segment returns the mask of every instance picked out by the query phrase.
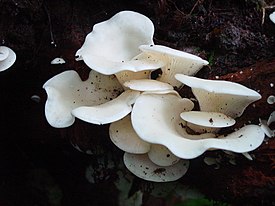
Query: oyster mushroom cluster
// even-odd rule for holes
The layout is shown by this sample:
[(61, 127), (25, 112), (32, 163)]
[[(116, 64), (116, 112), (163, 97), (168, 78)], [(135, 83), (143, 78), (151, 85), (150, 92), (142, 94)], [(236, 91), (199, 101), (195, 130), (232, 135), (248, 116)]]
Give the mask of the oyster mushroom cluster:
[[(46, 91), (48, 96), (45, 107), (45, 115), (50, 125), (57, 128), (64, 128), (72, 125), (76, 118), (94, 124), (110, 124), (109, 131), (111, 141), (119, 148), (125, 152), (123, 160), (127, 168), (135, 175), (146, 180), (158, 182), (174, 181), (182, 177), (188, 170), (189, 160), (198, 157), (206, 151), (219, 149), (239, 153), (245, 153), (253, 150), (260, 146), (264, 139), (265, 134), (259, 125), (247, 125), (230, 134), (224, 135), (219, 134), (220, 129), (234, 125), (237, 117), (241, 116), (247, 106), (261, 98), (260, 94), (239, 84), (227, 81), (199, 79), (193, 76), (208, 62), (197, 56), (160, 45), (155, 45), (153, 41), (154, 26), (150, 19), (143, 15), (132, 11), (122, 11), (106, 21), (96, 24), (90, 34), (88, 34), (83, 45), (76, 53), (77, 60), (83, 60), (91, 69), (89, 78), (83, 82), (75, 71), (66, 71), (53, 77), (45, 83), (43, 87)], [(200, 107), (200, 111), (194, 111), (194, 103), (189, 99), (183, 98), (173, 89), (184, 85), (191, 87)], [(152, 72), (161, 69), (160, 75), (153, 79), (151, 77)]]

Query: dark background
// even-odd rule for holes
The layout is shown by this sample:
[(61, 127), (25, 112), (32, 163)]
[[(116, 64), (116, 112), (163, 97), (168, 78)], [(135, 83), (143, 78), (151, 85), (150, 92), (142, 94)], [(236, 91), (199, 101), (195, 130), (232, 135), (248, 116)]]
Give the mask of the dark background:
[[(274, 109), (274, 105), (268, 105), (265, 98), (274, 93), (274, 88), (270, 87), (270, 83), (275, 83), (275, 37), (275, 25), (267, 17), (273, 10), (267, 7), (275, 4), (271, 1), (245, 0), (185, 0), (143, 0), (130, 1), (122, 0), (114, 1), (104, 0), (100, 1), (86, 0), (75, 1), (69, 0), (44, 1), (40, 0), (0, 0), (0, 43), (13, 49), (17, 55), (17, 62), (8, 70), (0, 73), (0, 114), (1, 119), (0, 136), (0, 206), (31, 205), (118, 205), (118, 190), (113, 183), (118, 178), (117, 169), (123, 153), (111, 143), (108, 137), (108, 126), (95, 126), (78, 121), (71, 127), (64, 129), (55, 129), (48, 124), (44, 115), (44, 105), (47, 97), (42, 87), (47, 80), (60, 72), (71, 69), (78, 71), (83, 79), (87, 78), (89, 70), (84, 63), (74, 61), (74, 54), (82, 45), (87, 34), (91, 32), (93, 24), (106, 20), (121, 10), (133, 10), (148, 16), (154, 23), (156, 29), (154, 39), (155, 43), (190, 52), (208, 60), (211, 64), (203, 69), (196, 75), (205, 78), (219, 78), (241, 83), (255, 90), (259, 90), (263, 97), (254, 107), (249, 107), (238, 121), (240, 126), (249, 122), (258, 124), (258, 118), (266, 119)], [(226, 161), (222, 161), (220, 169), (216, 170), (203, 162), (203, 156), (191, 161), (189, 172), (177, 182), (197, 189), (209, 199), (234, 205), (275, 205), (275, 142), (273, 137), (252, 153), (256, 159), (250, 161), (241, 156), (237, 156), (237, 166), (231, 165)], [(145, 205), (185, 205), (177, 198), (172, 196), (157, 198), (150, 195), (150, 184), (135, 177), (129, 196), (139, 190), (144, 192), (143, 201)], [(101, 158), (115, 162), (115, 168), (104, 167), (94, 176), (95, 183), (90, 183), (85, 176), (88, 166), (99, 168)], [(63, 57), (67, 63), (62, 65), (50, 65), (50, 61), (56, 57)], [(37, 103), (31, 99), (31, 95), (37, 95), (42, 99)], [(78, 145), (83, 152), (79, 152), (71, 143)], [(94, 155), (86, 155), (88, 149)], [(224, 155), (218, 152), (209, 155)], [(267, 13), (263, 19), (263, 10)], [(120, 169), (125, 172), (125, 168)]]

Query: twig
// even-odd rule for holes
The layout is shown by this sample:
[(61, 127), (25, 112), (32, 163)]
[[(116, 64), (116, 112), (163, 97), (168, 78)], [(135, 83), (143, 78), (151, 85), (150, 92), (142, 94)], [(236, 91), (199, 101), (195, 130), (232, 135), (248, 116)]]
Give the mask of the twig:
[(55, 46), (53, 47), (57, 47), (57, 46), (54, 39), (53, 31), (51, 19), (50, 14), (48, 10), (46, 5), (44, 3), (43, 5), (48, 18), (49, 24), (50, 36), (51, 40), (51, 44)]
[(179, 9), (175, 2), (174, 2), (170, 0), (168, 1), (173, 4), (176, 10), (182, 14), (184, 17), (185, 15), (185, 13)]
[(190, 16), (193, 12), (194, 10), (198, 5), (200, 2), (200, 4), (203, 3), (204, 0), (197, 0), (197, 2), (196, 2), (191, 10), (188, 15)]

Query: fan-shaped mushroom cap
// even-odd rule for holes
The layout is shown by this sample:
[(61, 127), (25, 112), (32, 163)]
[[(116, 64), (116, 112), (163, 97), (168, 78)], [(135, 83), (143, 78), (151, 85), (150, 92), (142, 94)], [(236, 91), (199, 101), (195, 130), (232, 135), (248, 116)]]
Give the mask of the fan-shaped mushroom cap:
[(167, 167), (162, 167), (155, 164), (149, 159), (147, 154), (135, 154), (125, 153), (124, 156), (124, 163), (128, 170), (138, 177), (145, 180), (156, 182), (167, 182), (174, 181), (180, 178), (187, 172), (189, 165), (189, 161), (187, 160), (181, 160), (175, 164)]
[(275, 12), (274, 12), (270, 14), (269, 17), (272, 22), (275, 23)]
[(205, 60), (204, 60), (197, 56), (181, 51), (170, 48), (165, 46), (157, 45), (141, 45), (140, 48), (144, 53), (148, 55), (147, 59), (164, 62), (166, 64), (161, 68), (162, 70), (162, 74), (160, 78), (157, 80), (171, 84), (173, 86), (179, 86), (182, 84), (175, 79), (175, 74), (179, 73), (189, 75), (195, 75), (203, 66), (208, 64), (209, 63)]
[[(154, 144), (160, 144), (165, 146), (175, 155), (181, 158), (188, 159), (194, 158), (200, 155), (208, 149), (222, 149), (240, 153), (251, 151), (258, 147), (262, 142), (264, 138), (264, 134), (259, 126), (253, 125), (246, 126), (235, 132), (226, 136), (220, 136), (217, 138), (213, 138), (213, 134), (209, 134), (204, 134), (202, 139), (193, 140), (188, 137), (182, 136), (178, 130), (178, 126), (181, 122), (180, 114), (184, 111), (190, 111), (193, 107), (193, 103), (187, 99), (181, 99), (177, 96), (172, 94), (167, 94), (163, 95), (157, 94), (142, 94), (136, 101), (131, 115), (133, 127), (140, 138), (147, 142)], [(209, 139), (205, 137), (209, 135)], [(184, 131), (187, 128), (183, 127)]]
[(14, 63), (16, 59), (16, 55), (14, 51), (9, 48), (5, 46), (0, 46), (0, 72), (5, 70), (11, 67)]
[(119, 96), (117, 98), (103, 104), (95, 106), (82, 106), (72, 110), (72, 114), (76, 117), (84, 121), (95, 124), (107, 124), (121, 119), (127, 115), (132, 111), (132, 105), (140, 94), (140, 92), (136, 91), (129, 90), (124, 92)]
[(82, 47), (77, 51), (76, 56), (78, 56), (77, 60), (83, 60), (91, 68), (103, 74), (114, 74), (124, 70), (135, 71), (139, 71), (159, 68), (159, 62), (139, 60), (137, 55), (140, 54), (139, 46), (143, 44), (153, 44), (154, 25), (149, 18), (136, 12), (128, 11), (123, 11), (118, 13), (108, 20), (94, 25), (92, 32), (88, 34)]
[(206, 112), (217, 112), (222, 113), (233, 118), (241, 116), (246, 107), (251, 103), (260, 99), (261, 95), (255, 91), (248, 88), (242, 85), (233, 82), (217, 80), (207, 80), (194, 77), (187, 76), (182, 74), (176, 74), (175, 76), (177, 80), (188, 86), (192, 88), (192, 91), (198, 101), (200, 106), (200, 110)]
[(229, 127), (235, 124), (235, 120), (230, 117), (225, 115), (221, 113), (211, 112), (191, 111), (189, 112), (184, 112), (180, 114), (181, 118), (185, 121), (187, 121), (187, 126), (194, 131), (198, 133), (217, 133), (219, 130), (219, 128)]
[(64, 59), (60, 57), (56, 57), (58, 58), (54, 58), (51, 62), (51, 64), (65, 64), (66, 63)]
[(184, 120), (193, 124), (201, 126), (206, 127), (218, 128), (229, 127), (235, 124), (236, 121), (230, 117), (225, 115), (221, 113), (213, 112), (207, 112), (195, 111), (192, 111), (188, 112), (184, 112), (180, 114), (181, 118)]
[(149, 152), (150, 148), (150, 144), (140, 139), (134, 130), (131, 123), (131, 119), (130, 115), (128, 115), (121, 120), (111, 123), (109, 130), (109, 132), (110, 138), (115, 145), (122, 150), (129, 153), (139, 154), (143, 154)]
[(75, 120), (75, 118), (71, 113), (72, 110), (78, 107), (85, 105), (97, 105), (102, 104), (116, 98), (123, 90), (120, 84), (114, 76), (108, 76), (100, 74), (95, 71), (91, 70), (89, 77), (86, 81), (82, 81), (79, 76), (75, 71), (71, 70), (72, 71), (66, 71), (53, 77), (46, 82), (43, 87), (46, 91), (48, 96), (45, 107), (45, 113), (47, 120), (51, 126), (59, 128), (67, 127), (73, 124)]
[(133, 90), (142, 91), (154, 92), (155, 91), (162, 91), (173, 90), (173, 87), (170, 85), (166, 83), (157, 81), (158, 80), (146, 79), (141, 79), (139, 80), (131, 80), (124, 83), (124, 87), (125, 86)]
[(148, 151), (148, 156), (151, 161), (155, 164), (161, 166), (170, 166), (176, 164), (180, 159), (180, 158), (176, 156), (168, 150), (165, 146), (156, 144), (152, 144), (149, 153)]

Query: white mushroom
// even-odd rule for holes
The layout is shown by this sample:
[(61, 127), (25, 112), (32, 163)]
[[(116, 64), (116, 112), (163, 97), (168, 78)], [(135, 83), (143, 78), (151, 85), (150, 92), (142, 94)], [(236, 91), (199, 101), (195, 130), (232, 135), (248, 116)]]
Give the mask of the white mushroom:
[(245, 152), (241, 154), (245, 157), (247, 157), (245, 158), (251, 161), (253, 160), (253, 157), (247, 152)]
[(75, 118), (71, 113), (72, 110), (78, 107), (86, 105), (90, 106), (102, 104), (116, 98), (123, 90), (120, 84), (114, 76), (108, 76), (100, 74), (95, 71), (91, 70), (89, 77), (86, 81), (82, 81), (79, 76), (75, 71), (71, 70), (70, 71), (66, 71), (53, 77), (44, 84), (43, 87), (46, 91), (48, 96), (45, 107), (45, 113), (47, 120), (51, 126), (59, 128), (67, 127), (73, 124), (75, 120)]
[(6, 70), (11, 67), (14, 63), (16, 59), (16, 55), (14, 51), (9, 48), (5, 46), (0, 46), (0, 72)]
[(261, 120), (260, 118), (260, 125), (263, 132), (270, 138), (275, 136), (275, 130), (271, 130), (269, 126), (268, 125), (266, 120)]
[(66, 63), (64, 59), (62, 58), (58, 58), (60, 57), (53, 59), (51, 62), (51, 64), (65, 64)]
[(210, 112), (191, 111), (189, 112), (184, 112), (180, 114), (181, 118), (186, 121), (200, 126), (218, 128), (229, 127), (235, 124), (236, 121), (230, 117), (223, 114), (222, 113)]
[(275, 12), (274, 12), (270, 14), (269, 17), (272, 22), (275, 23)]
[[(246, 126), (235, 132), (226, 136), (227, 135), (222, 135), (217, 138), (213, 138), (213, 134), (204, 134), (203, 138), (194, 140), (181, 135), (178, 131), (177, 127), (181, 123), (180, 114), (185, 111), (190, 111), (193, 107), (193, 103), (187, 99), (182, 99), (175, 95), (171, 94), (167, 94), (163, 95), (159, 94), (142, 94), (136, 101), (131, 115), (133, 127), (140, 138), (147, 142), (154, 144), (158, 144), (166, 146), (173, 154), (181, 158), (190, 159), (197, 157), (209, 149), (221, 149), (241, 153), (251, 151), (257, 148), (262, 142), (264, 138), (264, 134), (260, 127), (256, 125), (252, 125)], [(181, 130), (187, 130), (184, 126)]]
[(207, 80), (194, 77), (187, 76), (182, 74), (176, 74), (175, 76), (177, 80), (188, 86), (192, 88), (192, 91), (198, 101), (200, 106), (200, 110), (206, 112), (217, 112), (222, 113), (233, 118), (241, 116), (246, 107), (251, 103), (260, 99), (261, 95), (255, 91), (248, 88), (242, 85), (233, 82), (217, 80)]
[(259, 119), (261, 128), (266, 135), (271, 138), (271, 137), (275, 137), (275, 130), (270, 129), (270, 127), (269, 127), (275, 120), (275, 111), (273, 111), (270, 115), (268, 119), (269, 120), (263, 120)]
[(121, 120), (111, 123), (109, 130), (109, 132), (110, 138), (115, 145), (122, 150), (129, 153), (139, 154), (143, 154), (148, 152), (150, 149), (150, 144), (140, 139), (134, 130), (131, 123), (130, 115), (128, 115)]
[(108, 20), (94, 25), (92, 32), (88, 34), (82, 47), (76, 52), (77, 60), (83, 60), (91, 68), (103, 74), (115, 74), (124, 70), (135, 71), (135, 72), (145, 70), (155, 69), (160, 67), (163, 63), (143, 59), (139, 60), (139, 53), (140, 55), (139, 45), (146, 44), (153, 45), (153, 40), (154, 26), (149, 18), (136, 12), (128, 11), (123, 11), (118, 13)]
[(124, 156), (124, 163), (128, 170), (138, 177), (143, 179), (146, 180), (156, 182), (168, 182), (177, 180), (183, 176), (187, 171), (189, 166), (189, 161), (187, 160), (181, 160), (175, 164), (171, 166), (166, 167), (162, 167), (155, 164), (149, 159), (147, 154), (135, 154), (125, 153)]
[(270, 115), (268, 119), (267, 123), (268, 127), (271, 123), (275, 122), (275, 111), (273, 111)]
[(208, 64), (209, 63), (205, 60), (204, 60), (197, 56), (181, 51), (170, 48), (165, 46), (157, 45), (141, 45), (140, 48), (146, 55), (147, 53), (147, 58), (145, 54), (144, 57), (145, 58), (156, 61), (160, 61), (160, 66), (162, 61), (165, 65), (161, 67), (162, 71), (162, 75), (157, 79), (160, 81), (165, 82), (177, 87), (181, 85), (181, 83), (176, 80), (174, 76), (178, 73), (182, 74), (191, 75), (195, 75), (203, 66)]
[(140, 91), (149, 91), (147, 92), (162, 91), (173, 90), (173, 87), (170, 85), (166, 83), (157, 81), (158, 80), (146, 79), (141, 79), (139, 80), (131, 80), (124, 83), (124, 86), (128, 87), (130, 89)]
[(221, 113), (211, 112), (191, 111), (189, 112), (184, 112), (180, 114), (181, 118), (187, 122), (187, 126), (196, 132), (200, 133), (211, 132), (217, 132), (220, 128), (229, 127), (235, 124), (236, 121), (230, 117), (225, 115)]
[(270, 104), (274, 104), (275, 102), (275, 96), (274, 95), (270, 95), (267, 99), (267, 103)]
[(91, 123), (100, 125), (101, 124), (107, 124), (121, 119), (127, 115), (132, 111), (132, 105), (140, 94), (140, 92), (136, 91), (129, 90), (124, 92), (121, 95), (114, 99), (110, 101), (100, 105), (92, 106), (81, 106), (76, 108), (72, 110), (72, 114), (76, 117), (84, 121)]

